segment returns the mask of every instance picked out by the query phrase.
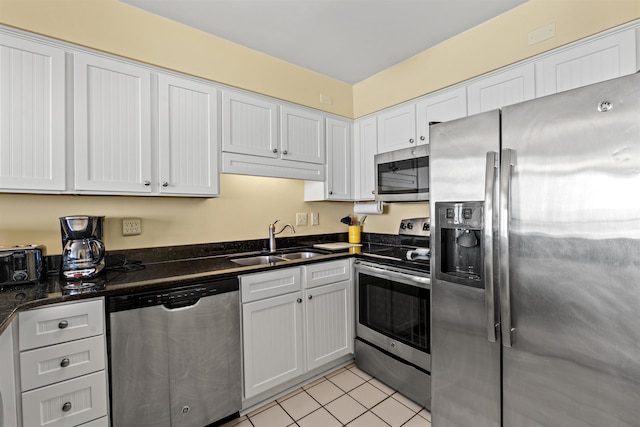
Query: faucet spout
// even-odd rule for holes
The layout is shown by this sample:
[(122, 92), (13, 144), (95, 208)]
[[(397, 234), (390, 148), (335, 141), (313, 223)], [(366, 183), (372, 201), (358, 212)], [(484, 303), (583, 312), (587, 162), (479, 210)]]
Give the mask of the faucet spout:
[(288, 227), (291, 229), (291, 233), (295, 235), (295, 230), (293, 226), (289, 224), (284, 225), (280, 231), (276, 232), (275, 229), (276, 229), (275, 224), (280, 220), (276, 220), (271, 224), (269, 226), (269, 252), (272, 253), (276, 252), (276, 243), (275, 236), (281, 233)]

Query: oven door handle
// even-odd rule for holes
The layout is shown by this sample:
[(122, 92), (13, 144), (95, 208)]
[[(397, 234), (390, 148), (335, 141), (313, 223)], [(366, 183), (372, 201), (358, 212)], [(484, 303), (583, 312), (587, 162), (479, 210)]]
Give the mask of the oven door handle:
[(395, 271), (391, 271), (383, 268), (374, 267), (368, 265), (358, 264), (356, 269), (366, 273), (367, 272), (374, 273), (381, 277), (386, 279), (393, 280), (397, 279), (400, 277), (415, 282), (426, 285), (431, 285), (431, 280), (427, 277), (421, 277)]

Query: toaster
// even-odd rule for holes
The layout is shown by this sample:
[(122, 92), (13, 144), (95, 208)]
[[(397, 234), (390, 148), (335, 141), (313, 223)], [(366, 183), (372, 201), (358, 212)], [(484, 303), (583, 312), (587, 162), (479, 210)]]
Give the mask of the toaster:
[(39, 282), (43, 278), (44, 270), (44, 261), (43, 257), (46, 253), (45, 246), (39, 245), (30, 245), (28, 246), (0, 247), (0, 286), (16, 284), (33, 283)]

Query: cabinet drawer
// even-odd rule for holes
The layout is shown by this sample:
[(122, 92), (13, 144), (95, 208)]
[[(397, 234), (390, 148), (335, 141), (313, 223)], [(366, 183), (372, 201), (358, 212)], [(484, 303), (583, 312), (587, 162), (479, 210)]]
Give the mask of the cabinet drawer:
[(21, 384), (24, 391), (66, 380), (104, 369), (105, 365), (104, 337), (100, 335), (95, 337), (79, 340), (20, 353)]
[(305, 286), (307, 288), (311, 288), (313, 287), (350, 279), (351, 275), (351, 269), (350, 262), (347, 258), (342, 260), (334, 261), (330, 262), (313, 264), (304, 266)]
[(300, 268), (287, 268), (269, 272), (240, 276), (240, 280), (242, 299), (242, 303), (285, 294), (301, 290), (301, 272)]
[(23, 393), (22, 400), (23, 422), (25, 426), (69, 427), (76, 426), (107, 415), (106, 384), (104, 370), (96, 373)]
[(54, 305), (49, 307), (22, 312), (19, 315), (19, 347), (21, 351), (34, 348), (88, 337), (103, 334), (103, 322), (104, 316), (103, 299), (79, 303)]
[(81, 425), (81, 426), (78, 427), (109, 427), (109, 423), (108, 418), (107, 416), (100, 418)]

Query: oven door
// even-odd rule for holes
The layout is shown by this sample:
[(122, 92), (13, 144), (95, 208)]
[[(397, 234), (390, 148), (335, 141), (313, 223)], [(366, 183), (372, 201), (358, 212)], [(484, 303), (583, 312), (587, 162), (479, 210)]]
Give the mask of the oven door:
[(356, 328), (356, 335), (361, 339), (368, 342), (389, 353), (430, 373), (430, 278), (399, 269), (365, 262), (355, 262), (357, 303), (356, 312), (357, 319)]

